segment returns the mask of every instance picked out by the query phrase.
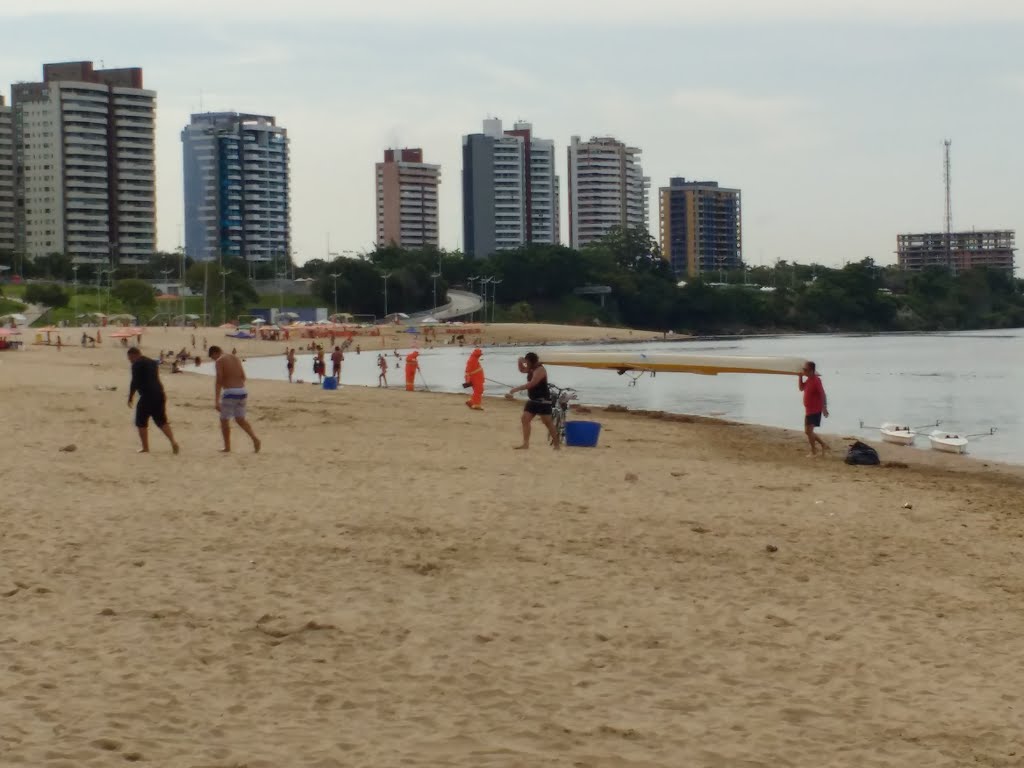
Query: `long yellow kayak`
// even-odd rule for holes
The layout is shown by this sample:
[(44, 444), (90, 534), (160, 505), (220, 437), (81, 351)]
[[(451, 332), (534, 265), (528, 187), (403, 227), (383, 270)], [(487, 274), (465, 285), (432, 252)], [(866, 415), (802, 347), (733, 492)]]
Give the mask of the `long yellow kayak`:
[(541, 358), (541, 362), (546, 365), (613, 370), (621, 372), (631, 371), (654, 372), (677, 372), (710, 375), (729, 373), (796, 375), (800, 374), (806, 362), (804, 358), (790, 357), (762, 357), (721, 355), (600, 352), (553, 352)]

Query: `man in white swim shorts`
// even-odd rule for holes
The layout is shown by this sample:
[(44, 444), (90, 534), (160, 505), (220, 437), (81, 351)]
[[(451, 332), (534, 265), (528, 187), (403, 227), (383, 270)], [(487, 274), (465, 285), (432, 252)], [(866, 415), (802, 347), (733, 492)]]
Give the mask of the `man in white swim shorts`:
[(209, 356), (215, 363), (216, 370), (215, 391), (215, 407), (220, 415), (220, 423), (224, 446), (222, 452), (227, 453), (231, 451), (230, 423), (232, 418), (245, 433), (252, 439), (254, 451), (258, 453), (261, 448), (261, 442), (256, 436), (246, 417), (247, 393), (246, 386), (246, 377), (242, 363), (235, 355), (224, 353), (217, 345), (209, 348)]

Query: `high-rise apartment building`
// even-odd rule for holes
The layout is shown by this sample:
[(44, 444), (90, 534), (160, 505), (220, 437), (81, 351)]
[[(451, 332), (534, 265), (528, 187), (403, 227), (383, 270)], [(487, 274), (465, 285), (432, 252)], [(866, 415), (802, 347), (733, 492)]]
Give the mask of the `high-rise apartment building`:
[(603, 237), (613, 228), (634, 229), (648, 232), (648, 198), (650, 179), (644, 176), (640, 160), (641, 150), (609, 137), (596, 137), (582, 143), (579, 136), (573, 136), (568, 151), (570, 238), (571, 247), (580, 248)]
[(422, 149), (415, 148), (385, 150), (383, 162), (376, 163), (377, 245), (383, 247), (394, 245), (404, 248), (438, 247), (439, 242), (438, 213), (438, 186), (440, 182), (440, 166), (424, 163)]
[(695, 277), (703, 272), (742, 268), (741, 190), (723, 188), (715, 181), (688, 181), (684, 178), (673, 177), (668, 186), (659, 189), (659, 203), (662, 257), (669, 262), (676, 275)]
[(275, 117), (231, 112), (194, 114), (181, 135), (183, 146), (186, 253), (195, 260), (206, 261), (230, 257), (244, 258), (248, 262), (269, 262), (279, 259), (286, 264), (290, 251), (290, 210), (289, 145), (286, 129), (276, 124)]
[(79, 262), (118, 263), (141, 263), (152, 257), (156, 245), (154, 134), (156, 93), (144, 88), (142, 68), (94, 69), (92, 62), (44, 64), (42, 82), (12, 85), (13, 133), (16, 207), (15, 224), (15, 248), (31, 258), (62, 251)]
[(15, 227), (14, 216), (15, 207), (14, 198), (13, 145), (12, 111), (10, 107), (6, 106), (4, 97), (0, 94), (0, 253), (14, 251), (14, 231)]
[(486, 119), (481, 133), (463, 136), (463, 227), (465, 252), (470, 256), (485, 257), (497, 251), (515, 248), (528, 244), (555, 244), (559, 242), (559, 178), (556, 173), (554, 141), (535, 138), (530, 122), (516, 122), (512, 130), (504, 131), (500, 119)]
[(1014, 268), (1015, 230), (991, 230), (953, 232), (948, 236), (943, 232), (898, 235), (897, 240), (898, 265), (900, 269), (915, 271), (930, 267), (951, 267), (955, 271), (981, 267), (1004, 270), (1012, 275)]

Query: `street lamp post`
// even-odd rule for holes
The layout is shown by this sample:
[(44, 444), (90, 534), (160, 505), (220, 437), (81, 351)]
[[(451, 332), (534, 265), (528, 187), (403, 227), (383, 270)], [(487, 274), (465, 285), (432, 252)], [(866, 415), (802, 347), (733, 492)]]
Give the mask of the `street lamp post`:
[(165, 289), (169, 287), (168, 282), (168, 276), (174, 271), (173, 268), (169, 268), (161, 271), (162, 276), (163, 274), (165, 286), (164, 284)]
[[(473, 288), (473, 283), (481, 278), (477, 276), (473, 276), (466, 279), (469, 285), (469, 289), (470, 293), (474, 293)], [(475, 312), (470, 314), (470, 321), (472, 322)]]
[(114, 274), (118, 271), (116, 268), (112, 268), (106, 271), (107, 277), (107, 285), (106, 306), (109, 312), (113, 279)]
[(227, 309), (226, 298), (226, 279), (227, 275), (231, 274), (233, 270), (222, 269), (220, 273), (222, 277), (222, 323), (227, 323), (226, 316)]
[[(341, 273), (330, 273), (330, 275), (333, 279), (334, 306), (335, 312), (336, 317), (338, 314), (338, 297), (337, 280), (341, 275)], [(335, 323), (337, 321), (335, 316)]]
[(432, 312), (438, 308), (437, 300), (437, 279), (441, 276), (440, 272), (431, 274), (431, 276), (433, 283), (433, 308)]
[(179, 246), (178, 251), (180, 259), (179, 270), (179, 297), (181, 301), (181, 324), (184, 329), (186, 322), (185, 280), (185, 250)]
[(384, 283), (384, 316), (386, 321), (388, 313), (388, 279), (391, 277), (392, 273), (387, 273), (382, 275)]
[(279, 302), (278, 313), (279, 315), (284, 312), (283, 301), (283, 289), (284, 281), (288, 276), (288, 270), (283, 270), (277, 274), (279, 290)]
[(496, 286), (500, 284), (503, 280), (492, 279), (491, 283), (492, 289), (492, 299), (491, 306), (492, 314), (491, 319), (492, 325), (495, 321), (496, 297)]
[(77, 283), (78, 285), (77, 274), (79, 267), (78, 265), (72, 265), (73, 277), (73, 316), (74, 314), (73, 320), (77, 320)]
[(493, 278), (490, 275), (481, 279), (480, 284), (482, 303), (482, 313), (481, 311), (482, 322), (486, 322), (487, 314), (487, 297), (488, 285)]

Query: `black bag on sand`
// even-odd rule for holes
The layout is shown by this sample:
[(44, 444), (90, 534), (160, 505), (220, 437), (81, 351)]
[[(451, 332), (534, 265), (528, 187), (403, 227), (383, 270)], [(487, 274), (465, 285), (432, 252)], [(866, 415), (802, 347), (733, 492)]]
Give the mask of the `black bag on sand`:
[(879, 465), (880, 461), (878, 453), (874, 448), (859, 441), (855, 441), (849, 448), (844, 462), (850, 465)]

